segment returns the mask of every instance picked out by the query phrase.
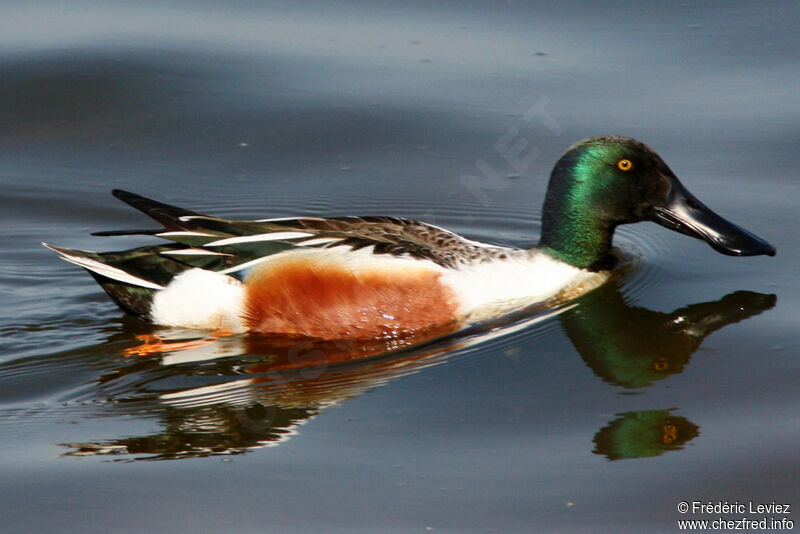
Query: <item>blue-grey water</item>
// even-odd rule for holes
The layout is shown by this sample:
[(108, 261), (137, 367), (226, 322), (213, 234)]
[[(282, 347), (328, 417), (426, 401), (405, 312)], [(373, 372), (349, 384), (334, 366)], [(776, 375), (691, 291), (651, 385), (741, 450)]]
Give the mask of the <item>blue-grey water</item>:
[[(791, 513), (746, 514), (752, 519), (798, 520), (800, 505), (800, 335), (799, 228), (800, 6), (791, 2), (638, 3), (618, 2), (188, 2), (5, 2), (0, 5), (0, 491), (0, 531), (9, 533), (426, 532), (677, 532), (680, 519), (718, 519), (719, 514), (678, 513), (681, 501), (792, 503)], [(354, 355), (354, 347), (264, 346), (243, 337), (204, 341), (201, 334), (160, 329), (120, 312), (88, 275), (39, 245), (41, 241), (77, 248), (112, 250), (148, 243), (147, 237), (92, 238), (91, 231), (152, 226), (144, 217), (108, 194), (119, 187), (199, 211), (237, 219), (309, 215), (385, 214), (422, 219), (482, 240), (528, 247), (537, 240), (544, 191), (552, 164), (571, 143), (600, 133), (635, 136), (656, 149), (690, 190), (719, 213), (769, 240), (778, 250), (777, 257), (733, 258), (649, 222), (620, 229), (616, 242), (628, 260), (620, 277), (559, 312), (360, 361), (319, 363), (327, 354)], [(142, 355), (142, 334), (195, 343), (191, 350)]]

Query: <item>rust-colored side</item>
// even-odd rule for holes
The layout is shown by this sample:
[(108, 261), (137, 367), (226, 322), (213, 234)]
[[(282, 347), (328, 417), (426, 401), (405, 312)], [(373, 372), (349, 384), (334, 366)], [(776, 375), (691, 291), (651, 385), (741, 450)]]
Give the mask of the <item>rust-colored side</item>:
[(325, 340), (344, 339), (397, 339), (415, 335), (423, 330), (437, 329), (455, 322), (456, 302), (451, 290), (440, 283), (440, 273), (433, 269), (415, 266), (404, 269), (393, 266), (385, 270), (362, 267), (351, 269), (337, 261), (301, 256), (266, 265), (252, 274), (247, 281), (244, 319), (251, 333), (282, 336), (308, 337)]

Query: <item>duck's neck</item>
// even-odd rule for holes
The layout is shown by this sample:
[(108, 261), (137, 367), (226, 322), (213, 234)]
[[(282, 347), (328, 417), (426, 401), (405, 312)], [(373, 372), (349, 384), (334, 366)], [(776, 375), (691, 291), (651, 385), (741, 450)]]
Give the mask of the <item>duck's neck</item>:
[(598, 225), (596, 220), (567, 217), (554, 221), (554, 217), (545, 215), (543, 221), (542, 236), (537, 248), (572, 266), (592, 271), (608, 270), (614, 266), (615, 260), (611, 253), (611, 245), (614, 227)]
[(542, 231), (541, 238), (537, 248), (575, 267), (595, 271), (606, 270), (613, 266), (614, 260), (611, 254), (612, 238), (616, 224), (607, 220), (593, 208), (596, 204), (587, 192), (591, 190), (581, 186), (583, 181), (573, 166), (570, 170), (564, 168), (565, 162), (561, 160), (553, 170), (543, 209)]

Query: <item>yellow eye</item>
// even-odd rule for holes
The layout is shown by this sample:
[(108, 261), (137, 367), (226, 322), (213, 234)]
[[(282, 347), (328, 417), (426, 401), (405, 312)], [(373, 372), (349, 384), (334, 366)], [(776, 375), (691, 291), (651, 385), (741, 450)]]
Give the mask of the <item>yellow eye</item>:
[(633, 163), (628, 159), (622, 159), (617, 162), (617, 166), (620, 170), (624, 171), (628, 171), (632, 170), (633, 166)]

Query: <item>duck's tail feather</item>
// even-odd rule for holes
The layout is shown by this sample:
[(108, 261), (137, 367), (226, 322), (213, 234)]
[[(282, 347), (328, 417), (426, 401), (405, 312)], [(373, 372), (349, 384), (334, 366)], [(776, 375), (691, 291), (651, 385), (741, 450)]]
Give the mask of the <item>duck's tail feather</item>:
[[(116, 230), (100, 232), (93, 234), (104, 236), (136, 234), (148, 234), (155, 235), (194, 246), (221, 237), (259, 233), (264, 231), (264, 225), (253, 221), (232, 221), (227, 219), (205, 215), (200, 213), (159, 202), (127, 191), (115, 189), (112, 194), (129, 205), (141, 211), (163, 225), (164, 229), (154, 230)], [(212, 238), (197, 242), (197, 236)], [(192, 233), (192, 238), (187, 243), (184, 238)]]
[(121, 308), (130, 313), (140, 316), (148, 316), (153, 296), (156, 291), (164, 288), (173, 276), (190, 267), (159, 254), (165, 250), (169, 250), (172, 245), (139, 248), (122, 252), (100, 253), (54, 246), (47, 243), (41, 243), (46, 247), (60, 254), (62, 259), (85, 268)]
[(185, 221), (181, 221), (181, 217), (203, 217), (203, 214), (193, 211), (159, 202), (130, 192), (118, 189), (113, 189), (112, 194), (119, 199), (147, 215), (163, 225), (167, 230), (185, 230), (194, 225), (187, 225)]
[(143, 229), (121, 230), (114, 230), (93, 232), (89, 235), (96, 236), (106, 237), (115, 236), (142, 235), (156, 235), (164, 231), (162, 227), (157, 229)]

